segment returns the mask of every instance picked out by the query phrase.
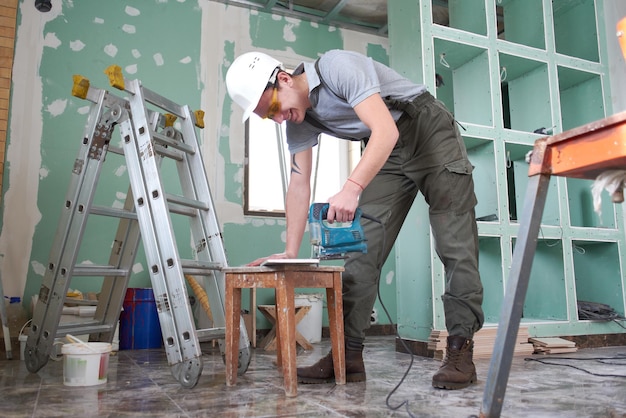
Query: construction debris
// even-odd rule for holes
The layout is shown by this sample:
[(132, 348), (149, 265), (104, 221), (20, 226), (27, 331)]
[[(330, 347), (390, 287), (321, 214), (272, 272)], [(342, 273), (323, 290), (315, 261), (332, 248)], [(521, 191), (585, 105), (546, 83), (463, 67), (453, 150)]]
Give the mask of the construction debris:
[(556, 337), (544, 337), (540, 338), (532, 337), (534, 338), (529, 338), (529, 342), (533, 344), (534, 348), (534, 354), (559, 354), (576, 352), (577, 350), (576, 343), (562, 338)]
[[(497, 333), (497, 327), (485, 327), (478, 331), (473, 338), (474, 343), (473, 356), (474, 359), (481, 358), (491, 358)], [(434, 359), (443, 359), (447, 342), (448, 331), (443, 330), (433, 330), (429, 338), (428, 349), (434, 351)], [(519, 327), (514, 353), (514, 355), (532, 355), (534, 349), (533, 344), (529, 343), (528, 327)]]

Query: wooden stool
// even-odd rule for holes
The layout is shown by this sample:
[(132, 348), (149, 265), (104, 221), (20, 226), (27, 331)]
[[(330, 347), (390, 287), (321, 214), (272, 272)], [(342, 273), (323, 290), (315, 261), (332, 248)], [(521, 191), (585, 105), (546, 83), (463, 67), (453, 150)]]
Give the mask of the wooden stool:
[(296, 341), (295, 298), (295, 288), (327, 288), (327, 304), (335, 378), (336, 384), (345, 384), (345, 356), (341, 273), (344, 267), (328, 266), (287, 264), (268, 267), (224, 267), (226, 292), (225, 297), (226, 346), (225, 361), (227, 386), (235, 386), (237, 376), (241, 306), (241, 294), (243, 288), (275, 288), (277, 316), (276, 314), (277, 364), (282, 370), (286, 396), (297, 397)]
[[(277, 334), (276, 305), (259, 305), (258, 308), (263, 314), (267, 320), (271, 323), (272, 328), (268, 334), (263, 339), (260, 343), (260, 347), (267, 351), (273, 351), (277, 349), (277, 340), (276, 336)], [(305, 350), (312, 350), (313, 348), (312, 344), (298, 331), (297, 326), (310, 310), (312, 306), (295, 306), (296, 343), (301, 346)]]

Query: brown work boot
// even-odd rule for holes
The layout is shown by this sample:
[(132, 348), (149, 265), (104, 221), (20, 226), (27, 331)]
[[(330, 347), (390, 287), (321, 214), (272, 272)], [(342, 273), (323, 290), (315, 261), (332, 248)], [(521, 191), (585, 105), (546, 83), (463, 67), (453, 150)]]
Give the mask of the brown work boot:
[(432, 378), (432, 386), (436, 388), (445, 389), (462, 389), (477, 381), (476, 369), (472, 360), (473, 350), (473, 340), (460, 336), (447, 336), (447, 342), (446, 355), (442, 365)]
[[(314, 364), (310, 366), (297, 369), (298, 383), (309, 384), (314, 384), (331, 383), (335, 381), (332, 352), (330, 352)], [(366, 376), (365, 371), (362, 354), (363, 347), (360, 343), (360, 348), (350, 347), (346, 343), (346, 382), (361, 382), (366, 380)]]

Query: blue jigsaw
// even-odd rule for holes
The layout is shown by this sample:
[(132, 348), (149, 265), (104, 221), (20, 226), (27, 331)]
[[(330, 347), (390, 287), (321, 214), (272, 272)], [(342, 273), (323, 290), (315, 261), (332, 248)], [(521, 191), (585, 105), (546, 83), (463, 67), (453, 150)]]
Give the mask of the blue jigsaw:
[(309, 225), (309, 230), (313, 252), (313, 257), (320, 259), (342, 259), (347, 257), (346, 253), (353, 252), (367, 253), (367, 247), (365, 235), (360, 222), (362, 214), (361, 210), (357, 208), (353, 221), (348, 223), (335, 222), (331, 224), (326, 220), (329, 204), (327, 203), (314, 203), (310, 205), (308, 221)]

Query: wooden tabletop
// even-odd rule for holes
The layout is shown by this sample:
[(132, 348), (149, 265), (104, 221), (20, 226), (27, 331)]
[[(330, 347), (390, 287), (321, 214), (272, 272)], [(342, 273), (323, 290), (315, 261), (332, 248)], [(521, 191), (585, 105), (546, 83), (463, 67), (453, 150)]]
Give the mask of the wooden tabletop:
[(221, 270), (225, 273), (257, 273), (283, 271), (292, 271), (305, 272), (309, 271), (314, 272), (340, 272), (344, 271), (344, 267), (342, 266), (320, 265), (310, 264), (280, 264), (282, 265), (262, 266), (245, 266), (225, 267)]

